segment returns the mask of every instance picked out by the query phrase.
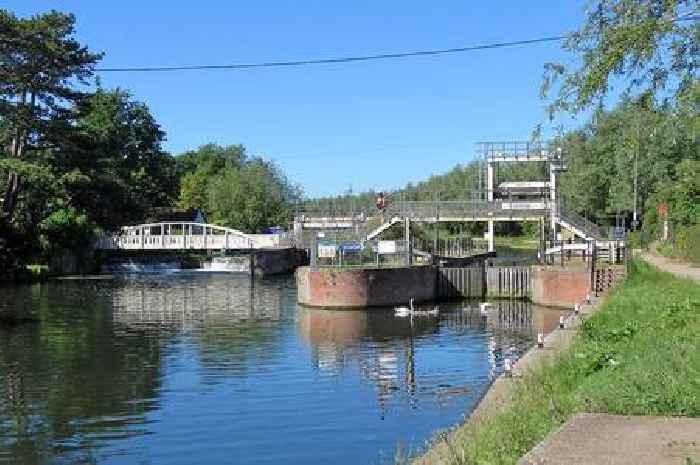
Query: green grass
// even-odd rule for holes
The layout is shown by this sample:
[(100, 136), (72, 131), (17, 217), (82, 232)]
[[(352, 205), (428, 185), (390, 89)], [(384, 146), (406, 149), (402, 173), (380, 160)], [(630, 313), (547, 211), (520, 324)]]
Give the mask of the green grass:
[(674, 233), (675, 237), (673, 242), (661, 242), (657, 249), (659, 253), (665, 256), (682, 260), (687, 261), (695, 265), (700, 266), (700, 225), (693, 225), (695, 226), (677, 227)]
[(457, 443), (453, 444), (451, 464), (513, 464), (547, 435), (575, 414), (584, 411), (636, 415), (700, 416), (700, 353), (697, 344), (697, 336), (700, 332), (700, 285), (659, 271), (642, 262), (632, 261), (628, 280), (610, 294), (597, 313), (583, 324), (577, 340), (555, 364), (525, 376), (506, 410), (477, 427), (467, 424), (457, 436)]

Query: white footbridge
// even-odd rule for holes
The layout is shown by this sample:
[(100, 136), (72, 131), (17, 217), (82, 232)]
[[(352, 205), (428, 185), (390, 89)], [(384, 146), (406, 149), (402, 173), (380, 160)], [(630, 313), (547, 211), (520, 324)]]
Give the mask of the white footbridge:
[(292, 237), (287, 233), (265, 234), (249, 234), (233, 229), (211, 224), (188, 222), (162, 222), (123, 227), (116, 233), (105, 234), (98, 238), (95, 245), (98, 250), (240, 250), (288, 248), (293, 246)]

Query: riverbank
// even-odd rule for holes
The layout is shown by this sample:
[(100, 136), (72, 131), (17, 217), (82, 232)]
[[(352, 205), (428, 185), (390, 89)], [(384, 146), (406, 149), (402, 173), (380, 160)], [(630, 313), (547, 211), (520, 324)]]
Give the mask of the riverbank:
[(700, 390), (700, 355), (694, 342), (700, 327), (700, 286), (658, 270), (640, 260), (629, 264), (629, 276), (626, 282), (611, 292), (600, 304), (599, 310), (582, 324), (578, 334), (566, 330), (554, 332), (547, 340), (550, 363), (528, 364), (526, 356), (516, 367), (516, 378), (499, 378), (469, 421), (449, 435), (443, 435), (418, 462), (424, 464), (513, 464), (546, 436), (576, 414), (583, 412), (595, 412), (628, 415), (663, 415), (696, 417), (700, 415), (700, 401), (696, 395)]

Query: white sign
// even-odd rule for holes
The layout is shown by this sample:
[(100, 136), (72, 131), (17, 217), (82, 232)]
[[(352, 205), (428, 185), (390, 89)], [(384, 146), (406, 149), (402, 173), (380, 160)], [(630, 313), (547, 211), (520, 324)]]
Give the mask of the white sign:
[(336, 246), (334, 245), (318, 245), (318, 257), (321, 258), (335, 258), (336, 254)]
[(396, 241), (379, 241), (378, 244), (378, 253), (381, 254), (392, 254), (396, 253)]
[(514, 202), (510, 203), (505, 201), (502, 205), (502, 210), (541, 210), (547, 208), (547, 204), (543, 202)]

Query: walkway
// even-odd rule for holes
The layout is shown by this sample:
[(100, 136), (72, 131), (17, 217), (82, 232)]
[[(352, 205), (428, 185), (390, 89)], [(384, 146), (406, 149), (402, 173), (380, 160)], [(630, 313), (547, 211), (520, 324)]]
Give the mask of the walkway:
[(625, 465), (683, 465), (687, 463), (697, 463), (700, 458), (700, 420), (692, 418), (676, 418), (627, 416), (583, 413), (572, 418), (557, 431), (551, 434), (540, 444), (519, 461), (517, 465), (602, 465), (606, 464)]
[(656, 249), (656, 243), (651, 245), (650, 250), (642, 253), (642, 258), (646, 261), (665, 271), (669, 272), (679, 277), (688, 278), (700, 282), (700, 267), (694, 267), (687, 263), (670, 259), (660, 255)]

